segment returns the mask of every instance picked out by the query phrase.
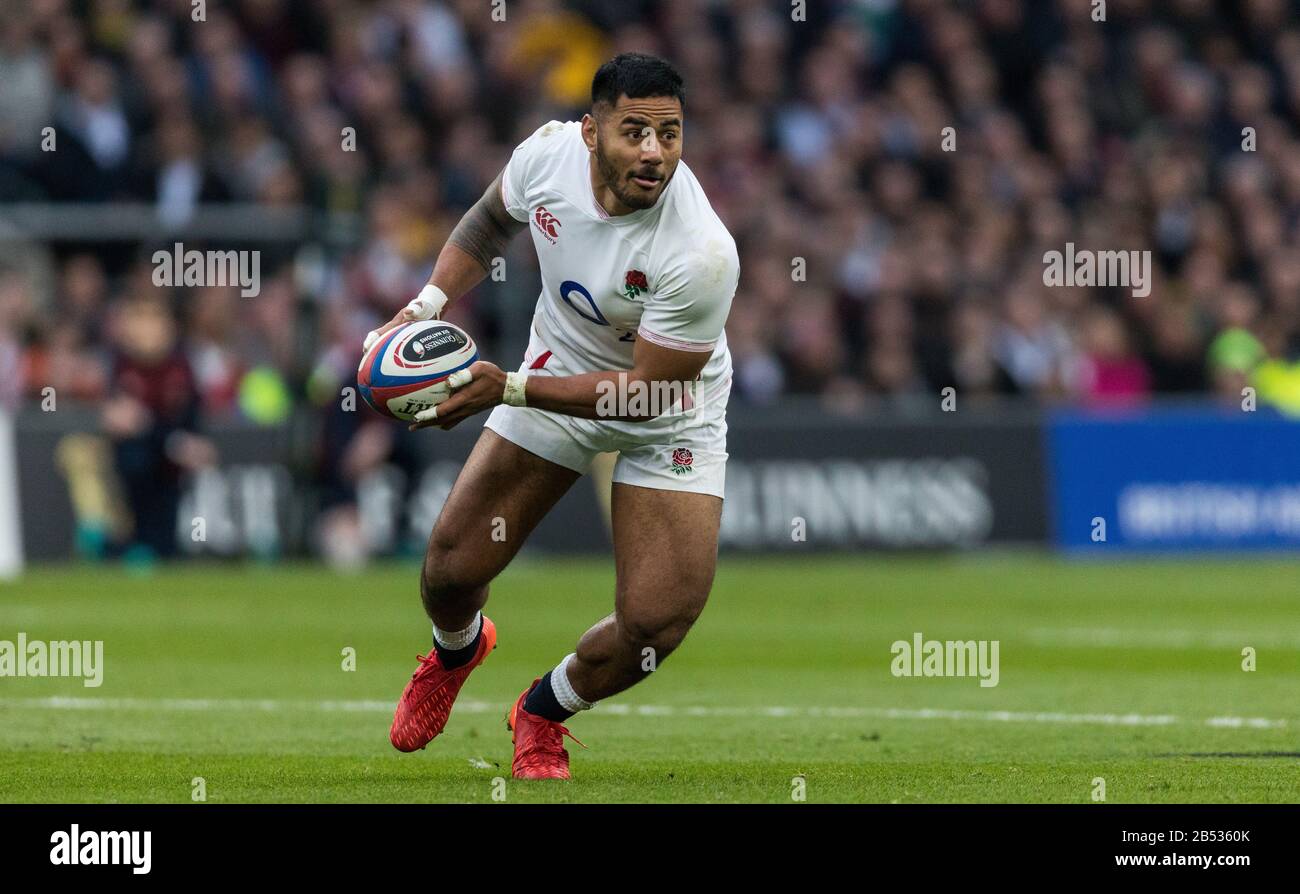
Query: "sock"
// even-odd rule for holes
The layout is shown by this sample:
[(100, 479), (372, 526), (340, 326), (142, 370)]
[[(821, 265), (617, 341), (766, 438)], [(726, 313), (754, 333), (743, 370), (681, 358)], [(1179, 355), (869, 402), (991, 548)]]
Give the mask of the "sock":
[(567, 665), (576, 655), (571, 653), (551, 672), (542, 676), (537, 684), (530, 692), (525, 700), (524, 709), (528, 712), (556, 722), (563, 722), (579, 711), (590, 709), (594, 703), (586, 701), (577, 695), (569, 681), (567, 673)]
[(482, 614), (478, 612), (469, 626), (459, 631), (443, 631), (433, 624), (434, 646), (443, 668), (450, 670), (463, 665), (470, 661), (477, 651), (482, 628)]

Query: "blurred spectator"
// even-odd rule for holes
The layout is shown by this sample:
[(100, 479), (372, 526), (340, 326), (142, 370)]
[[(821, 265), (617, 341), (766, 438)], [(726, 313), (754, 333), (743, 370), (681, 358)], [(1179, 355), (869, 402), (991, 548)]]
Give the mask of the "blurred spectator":
[(116, 471), (135, 523), (131, 548), (147, 550), (151, 555), (168, 556), (175, 553), (181, 472), (213, 464), (217, 458), (212, 444), (197, 433), (199, 394), (192, 371), (178, 345), (176, 323), (164, 298), (154, 296), (125, 299), (114, 308), (111, 326), (114, 348), (108, 394), (101, 411), (102, 428), (112, 441)]
[(1098, 308), (1091, 311), (1085, 321), (1078, 375), (1078, 391), (1085, 402), (1092, 405), (1111, 406), (1133, 405), (1146, 398), (1150, 390), (1151, 378), (1145, 363), (1130, 347), (1128, 335), (1119, 316), (1109, 309)]

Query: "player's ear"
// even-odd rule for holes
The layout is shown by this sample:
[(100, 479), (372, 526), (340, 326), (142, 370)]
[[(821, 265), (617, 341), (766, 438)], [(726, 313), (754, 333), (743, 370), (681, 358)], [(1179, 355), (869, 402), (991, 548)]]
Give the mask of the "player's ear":
[(597, 136), (597, 123), (595, 118), (589, 113), (583, 115), (581, 126), (581, 131), (583, 140), (590, 152), (594, 152), (596, 148)]

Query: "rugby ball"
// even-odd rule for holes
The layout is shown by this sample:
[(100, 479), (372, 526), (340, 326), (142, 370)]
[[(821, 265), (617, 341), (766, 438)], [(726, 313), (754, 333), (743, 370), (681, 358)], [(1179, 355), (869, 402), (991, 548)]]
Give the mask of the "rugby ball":
[(383, 335), (365, 352), (358, 370), (357, 382), (362, 399), (379, 414), (404, 422), (412, 421), (416, 413), (441, 403), (452, 393), (446, 380), (454, 372), (467, 368), (479, 358), (476, 344), (468, 334), (457, 326), (438, 320), (408, 322)]

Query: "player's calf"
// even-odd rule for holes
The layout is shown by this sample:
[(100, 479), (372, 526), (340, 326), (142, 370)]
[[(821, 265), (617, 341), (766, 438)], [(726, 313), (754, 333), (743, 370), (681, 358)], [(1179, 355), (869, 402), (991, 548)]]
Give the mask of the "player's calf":
[(707, 597), (707, 588), (695, 590), (693, 598), (683, 598), (690, 590), (678, 590), (671, 599), (652, 602), (646, 599), (621, 600), (618, 609), (588, 630), (579, 641), (577, 649), (549, 673), (544, 675), (529, 693), (524, 708), (531, 713), (559, 722), (631, 687), (651, 673), (679, 646), (701, 612)]
[(620, 605), (609, 619), (608, 627), (598, 625), (587, 632), (578, 643), (575, 662), (570, 668), (569, 677), (578, 691), (589, 694), (592, 701), (609, 697), (625, 690), (657, 670), (664, 660), (678, 648), (702, 611), (707, 594), (705, 589), (696, 600), (677, 600), (672, 606), (651, 606), (641, 599), (630, 606)]

